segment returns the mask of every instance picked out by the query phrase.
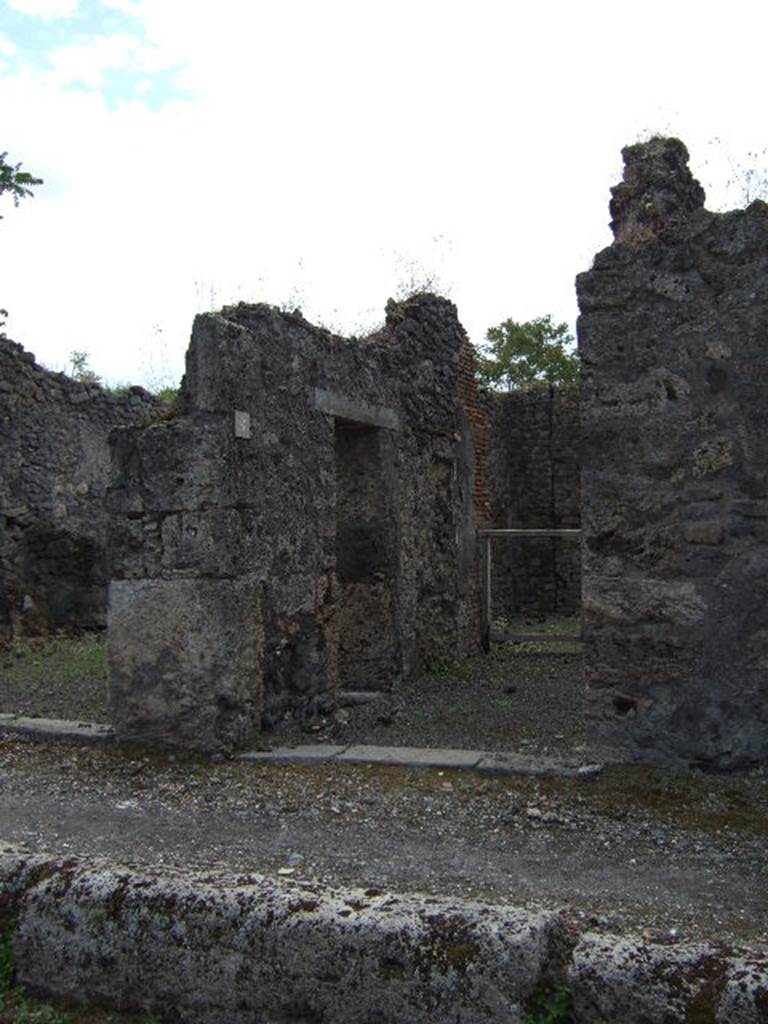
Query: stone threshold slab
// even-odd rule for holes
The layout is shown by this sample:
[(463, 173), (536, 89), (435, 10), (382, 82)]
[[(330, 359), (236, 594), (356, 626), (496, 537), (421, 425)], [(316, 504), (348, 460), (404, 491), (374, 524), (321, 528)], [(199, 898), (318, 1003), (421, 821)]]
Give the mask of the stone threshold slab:
[(0, 731), (44, 739), (73, 741), (104, 744), (113, 742), (115, 737), (112, 728), (109, 724), (85, 722), (47, 718), (35, 718), (3, 713), (0, 716)]
[(236, 755), (236, 760), (255, 763), (283, 762), (294, 763), (323, 763), (335, 759), (347, 749), (347, 747), (328, 744), (310, 744), (293, 747), (282, 747), (266, 750), (247, 751)]
[(253, 763), (267, 762), (304, 763), (385, 764), (418, 768), (457, 769), (471, 770), (490, 775), (521, 775), (587, 777), (600, 771), (601, 766), (597, 764), (578, 764), (554, 758), (510, 753), (494, 753), (478, 750), (362, 745), (342, 746), (323, 744), (276, 748), (269, 751), (251, 751), (238, 755), (238, 759)]
[[(498, 776), (540, 776), (587, 777), (601, 771), (601, 764), (578, 764), (554, 758), (509, 752), (495, 753), (479, 750), (368, 745), (305, 744), (241, 752), (235, 759), (248, 763), (291, 763), (296, 764), (329, 763), (388, 765), (417, 768), (472, 770), (484, 774)], [(116, 741), (111, 725), (46, 718), (35, 718), (5, 713), (0, 713), (0, 732), (12, 733), (45, 740), (78, 742), (88, 744), (105, 744)]]
[(444, 748), (429, 748), (365, 745), (359, 744), (350, 746), (336, 759), (340, 762), (358, 764), (387, 764), (412, 767), (437, 768), (459, 768), (470, 769), (476, 767), (483, 757), (483, 752), (476, 750), (460, 750)]

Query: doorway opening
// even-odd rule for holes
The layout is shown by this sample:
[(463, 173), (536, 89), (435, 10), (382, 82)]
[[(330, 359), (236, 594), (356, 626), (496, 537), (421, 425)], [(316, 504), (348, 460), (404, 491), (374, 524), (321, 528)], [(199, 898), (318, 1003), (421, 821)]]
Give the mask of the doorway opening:
[(338, 688), (343, 691), (381, 691), (390, 689), (400, 670), (400, 647), (397, 625), (396, 585), (398, 558), (394, 460), (394, 448), (390, 431), (336, 417), (334, 435), (336, 482), (336, 570), (338, 586), (337, 618), (338, 632)]
[[(510, 541), (575, 540), (578, 544), (581, 534), (580, 528), (536, 529), (511, 528), (507, 529), (484, 529), (477, 532), (481, 548), (481, 632), (483, 649), (488, 653), (492, 642), (503, 643), (566, 643), (581, 642), (581, 624), (573, 622), (573, 609), (569, 608), (571, 621), (566, 623), (564, 632), (557, 627), (564, 616), (559, 616), (556, 602), (551, 600), (550, 611), (555, 629), (533, 631), (515, 626), (516, 613), (525, 613), (526, 609), (522, 602), (516, 608), (514, 599), (510, 602), (510, 593), (515, 593), (515, 554), (510, 559), (508, 551), (502, 562), (501, 585), (502, 609), (501, 628), (498, 628), (494, 612), (492, 539)], [(556, 581), (555, 562), (555, 550), (553, 545), (551, 580)], [(577, 549), (576, 558), (568, 560), (567, 564), (573, 576), (573, 564), (580, 562)], [(546, 617), (543, 613), (538, 621), (545, 623)]]

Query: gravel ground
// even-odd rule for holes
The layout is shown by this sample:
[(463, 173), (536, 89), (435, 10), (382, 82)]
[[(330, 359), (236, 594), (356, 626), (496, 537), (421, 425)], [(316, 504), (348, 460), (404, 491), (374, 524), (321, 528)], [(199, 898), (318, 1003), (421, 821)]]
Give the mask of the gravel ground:
[(586, 750), (585, 702), (579, 653), (537, 653), (528, 645), (521, 650), (499, 649), (487, 656), (481, 654), (457, 665), (427, 674), (407, 684), (399, 684), (389, 693), (364, 706), (341, 707), (334, 715), (301, 723), (288, 721), (264, 739), (271, 743), (295, 744), (319, 741), (407, 746), (439, 747), (551, 754), (577, 753)]
[[(553, 754), (579, 753), (585, 746), (585, 702), (578, 649), (572, 645), (565, 651), (528, 644), (494, 649), (490, 656), (479, 655), (398, 686), (369, 705), (340, 708), (336, 714), (301, 722), (289, 720), (260, 739), (266, 745), (330, 742), (475, 749)], [(102, 642), (86, 637), (80, 641), (37, 644), (0, 650), (0, 712), (98, 722), (108, 722), (106, 703), (107, 681)]]

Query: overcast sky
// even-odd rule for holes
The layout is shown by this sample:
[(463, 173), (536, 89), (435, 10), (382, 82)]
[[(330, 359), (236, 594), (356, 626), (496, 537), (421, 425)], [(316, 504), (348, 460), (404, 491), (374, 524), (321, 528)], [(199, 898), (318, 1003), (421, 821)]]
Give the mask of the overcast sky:
[(92, 368), (110, 382), (171, 383), (179, 378), (194, 312), (241, 300), (301, 307), (306, 317), (344, 333), (362, 333), (382, 322), (385, 299), (413, 285), (430, 285), (452, 298), (473, 341), (506, 317), (523, 320), (545, 313), (575, 324), (574, 278), (610, 240), (607, 190), (621, 178), (621, 146), (657, 132), (681, 136), (713, 210), (740, 205), (744, 169), (766, 161), (766, 2), (642, 2), (461, 0), (0, 0), (0, 150), (46, 182), (16, 210), (6, 196), (0, 203), (0, 305), (10, 310), (7, 332), (52, 369), (65, 369), (72, 350), (88, 351)]

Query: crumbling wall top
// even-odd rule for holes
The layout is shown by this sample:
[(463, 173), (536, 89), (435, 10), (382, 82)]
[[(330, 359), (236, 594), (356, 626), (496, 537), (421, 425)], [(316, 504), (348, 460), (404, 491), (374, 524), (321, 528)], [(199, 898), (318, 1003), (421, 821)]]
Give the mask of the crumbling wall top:
[(611, 189), (612, 198), (610, 202), (611, 226), (616, 242), (639, 242), (670, 234), (686, 222), (694, 212), (703, 208), (705, 197), (704, 190), (691, 173), (688, 166), (689, 155), (686, 147), (679, 139), (656, 136), (645, 142), (625, 147), (622, 151), (625, 168), (622, 182)]

